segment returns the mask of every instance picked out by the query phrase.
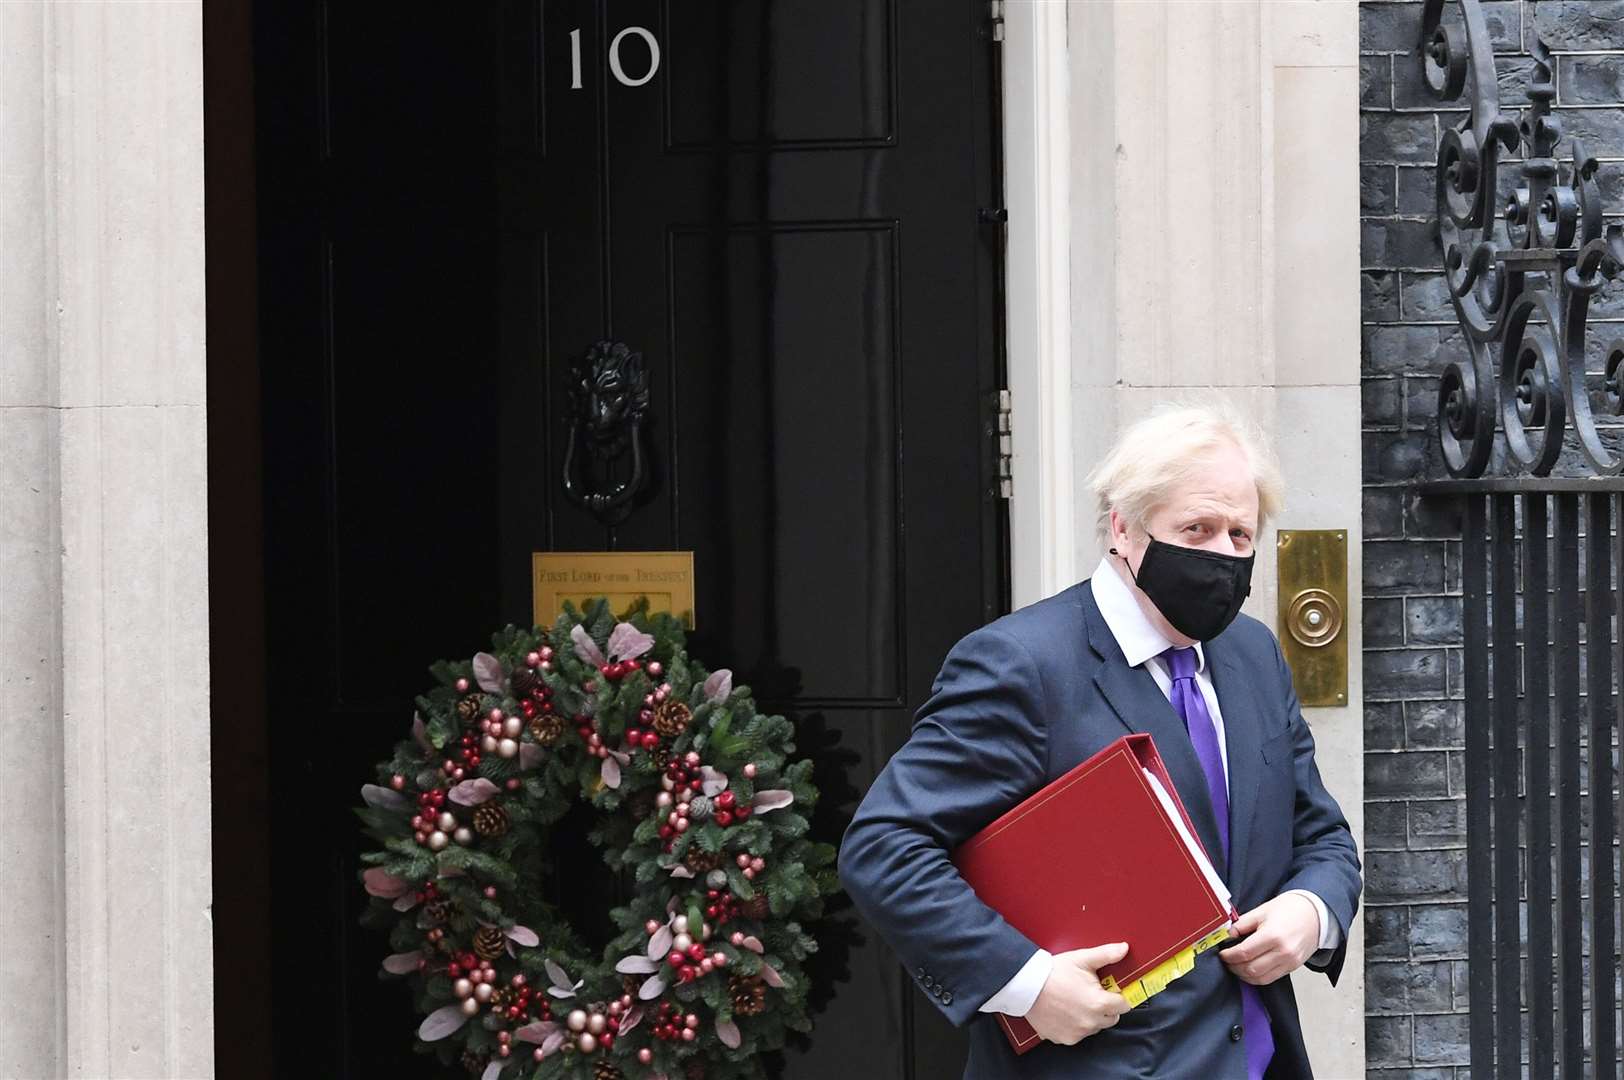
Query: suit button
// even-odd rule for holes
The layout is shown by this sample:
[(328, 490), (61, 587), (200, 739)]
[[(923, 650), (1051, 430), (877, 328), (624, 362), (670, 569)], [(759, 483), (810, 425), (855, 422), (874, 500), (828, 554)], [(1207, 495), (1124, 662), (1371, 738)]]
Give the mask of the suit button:
[(951, 1005), (953, 998), (951, 991), (944, 991), (941, 995), (940, 1000), (945, 1005)]
[(1239, 1042), (1243, 1039), (1244, 1030), (1242, 1025), (1238, 1024), (1232, 1026), (1229, 1032), (1229, 1038), (1231, 1042)]

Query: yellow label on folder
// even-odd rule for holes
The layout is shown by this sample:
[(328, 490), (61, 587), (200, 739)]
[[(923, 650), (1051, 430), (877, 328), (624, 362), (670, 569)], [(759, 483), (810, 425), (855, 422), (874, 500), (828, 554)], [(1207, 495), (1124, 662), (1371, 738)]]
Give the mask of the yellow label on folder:
[(1109, 975), (1100, 982), (1104, 988), (1122, 994), (1131, 1007), (1136, 1007), (1163, 990), (1172, 982), (1193, 970), (1196, 956), (1227, 940), (1230, 935), (1229, 928), (1225, 925), (1167, 960), (1125, 987), (1118, 987), (1114, 978)]

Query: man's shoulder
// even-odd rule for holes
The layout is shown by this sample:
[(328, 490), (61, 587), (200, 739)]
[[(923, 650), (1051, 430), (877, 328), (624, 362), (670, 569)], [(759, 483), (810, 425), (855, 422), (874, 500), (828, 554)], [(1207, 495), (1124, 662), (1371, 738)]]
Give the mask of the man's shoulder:
[(966, 635), (965, 642), (988, 634), (1014, 640), (1037, 660), (1047, 659), (1056, 651), (1074, 652), (1079, 646), (1086, 645), (1086, 626), (1085, 605), (1092, 605), (1092, 595), (1088, 581), (1084, 580), (1060, 592), (1010, 612)]

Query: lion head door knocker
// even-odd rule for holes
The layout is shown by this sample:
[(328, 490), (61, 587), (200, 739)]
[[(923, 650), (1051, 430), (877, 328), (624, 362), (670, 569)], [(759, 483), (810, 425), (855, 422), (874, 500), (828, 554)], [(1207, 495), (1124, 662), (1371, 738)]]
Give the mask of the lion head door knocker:
[[(596, 342), (570, 370), (570, 425), (562, 479), (565, 494), (607, 526), (622, 522), (632, 510), (632, 501), (646, 481), (641, 431), (649, 405), (648, 381), (642, 355), (621, 342)], [(629, 449), (631, 458), (630, 477), (609, 481)], [(578, 466), (578, 456), (586, 459)]]

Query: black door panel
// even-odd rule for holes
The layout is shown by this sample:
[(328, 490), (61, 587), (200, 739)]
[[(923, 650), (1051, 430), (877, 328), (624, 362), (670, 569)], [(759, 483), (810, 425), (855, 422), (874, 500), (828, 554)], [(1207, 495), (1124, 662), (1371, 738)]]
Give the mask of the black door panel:
[[(694, 550), (698, 623), (690, 646), (708, 665), (731, 666), (768, 706), (795, 717), (826, 794), (813, 825), (831, 843), (910, 723), (951, 643), (1008, 605), (1007, 522), (992, 492), (983, 401), (1001, 382), (998, 240), (978, 211), (998, 204), (993, 51), (982, 0), (595, 0), (509, 2), (421, 10), (284, 0), (255, 8), (272, 865), (272, 1000), (276, 1075), (434, 1075), (409, 1049), (416, 1021), (404, 994), (375, 980), (384, 942), (357, 927), (356, 837), (347, 810), (373, 762), (404, 732), (430, 660), (474, 652), (501, 623), (530, 621), (530, 553), (537, 550)], [(952, 1075), (962, 1067), (963, 1041), (902, 975), (889, 951), (838, 902), (814, 966), (818, 1032), (781, 1062), (786, 1077)], [(622, 520), (606, 523), (566, 498), (560, 479), (570, 433), (570, 366), (598, 340), (621, 341), (644, 355), (651, 398), (642, 442), (649, 479)], [(233, 1017), (220, 1013), (220, 1047), (226, 1062)], [(607, 62), (617, 34), (622, 81)]]

